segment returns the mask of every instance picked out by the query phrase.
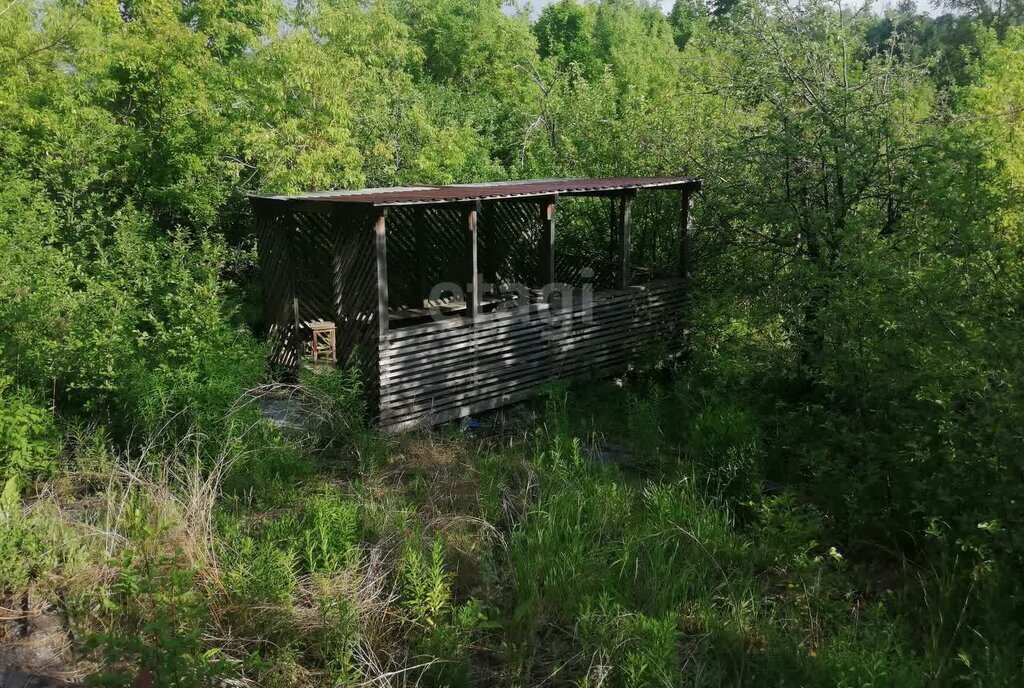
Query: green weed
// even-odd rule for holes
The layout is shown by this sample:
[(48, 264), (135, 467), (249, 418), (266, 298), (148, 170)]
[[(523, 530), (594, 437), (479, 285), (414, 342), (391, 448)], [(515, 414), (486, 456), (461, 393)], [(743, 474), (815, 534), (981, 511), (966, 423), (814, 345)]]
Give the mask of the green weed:
[(357, 505), (352, 501), (330, 494), (320, 494), (312, 497), (305, 506), (305, 512), (301, 526), (301, 538), (304, 569), (312, 573), (331, 573), (354, 563), (357, 557), (358, 517)]
[(258, 539), (244, 534), (225, 544), (223, 559), (225, 585), (229, 594), (239, 601), (249, 600), (282, 603), (289, 603), (296, 586), (297, 566), (295, 549), (283, 549), (274, 541), (267, 539)]
[(204, 640), (209, 618), (206, 601), (196, 583), (196, 572), (183, 564), (178, 556), (170, 555), (159, 559), (123, 562), (113, 588), (114, 596), (106, 603), (114, 609), (123, 610), (112, 627), (104, 632), (91, 635), (85, 644), (86, 652), (95, 653), (103, 658), (105, 669), (88, 678), (87, 685), (115, 687), (133, 685), (142, 673), (148, 674), (154, 686), (165, 688), (191, 686), (214, 688), (236, 675), (231, 663), (214, 647), (208, 647)]
[(757, 425), (751, 414), (734, 405), (714, 405), (703, 410), (695, 418), (688, 434), (688, 457), (693, 463), (695, 478), (705, 484), (710, 495), (724, 497), (734, 501), (749, 498), (759, 489), (763, 474), (764, 456)]

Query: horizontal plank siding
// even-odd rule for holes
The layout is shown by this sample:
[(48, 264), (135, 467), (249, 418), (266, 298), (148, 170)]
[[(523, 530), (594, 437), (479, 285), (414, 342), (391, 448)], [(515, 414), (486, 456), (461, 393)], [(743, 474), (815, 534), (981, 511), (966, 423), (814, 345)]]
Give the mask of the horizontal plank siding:
[(577, 381), (622, 373), (641, 351), (660, 342), (676, 348), (681, 334), (680, 315), (686, 297), (681, 280), (673, 279), (596, 295), (587, 309), (580, 303), (560, 309), (537, 303), (512, 312), (480, 314), (476, 320), (454, 317), (427, 324), (391, 330), (379, 343), (379, 417), (382, 428), (394, 431), (428, 425), (488, 410), (527, 398), (537, 386), (554, 379)]

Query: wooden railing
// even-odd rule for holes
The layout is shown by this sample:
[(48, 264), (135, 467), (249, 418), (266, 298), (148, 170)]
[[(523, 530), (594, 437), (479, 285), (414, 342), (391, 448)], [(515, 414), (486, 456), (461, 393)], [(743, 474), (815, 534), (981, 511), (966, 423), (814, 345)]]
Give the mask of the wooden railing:
[(678, 350), (681, 337), (681, 317), (685, 296), (684, 282), (680, 279), (668, 279), (575, 300), (572, 307), (559, 309), (540, 304), (512, 311), (478, 314), (476, 318), (453, 318), (389, 331), (379, 340), (379, 425), (391, 431), (429, 425), (495, 408), (526, 398), (538, 385), (556, 379), (572, 382), (622, 373), (641, 350), (661, 342)]

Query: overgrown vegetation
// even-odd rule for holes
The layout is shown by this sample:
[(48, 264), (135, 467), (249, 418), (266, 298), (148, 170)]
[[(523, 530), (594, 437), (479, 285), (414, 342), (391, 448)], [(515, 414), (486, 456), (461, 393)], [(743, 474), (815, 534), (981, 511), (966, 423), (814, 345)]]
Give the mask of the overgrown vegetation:
[[(907, 6), (881, 13), (817, 2), (676, 2), (670, 13), (634, 0), (550, 3), (533, 16), (494, 0), (129, 1), (16, 0), (0, 4), (0, 581), (5, 657), (100, 685), (130, 685), (143, 671), (161, 686), (422, 684), (427, 685), (1016, 685), (1024, 671), (1022, 505), (1024, 223), (1024, 33), (1020, 3), (947, 3), (961, 14), (926, 17)], [(511, 432), (473, 436), (452, 429), (388, 439), (365, 426), (356, 375), (314, 370), (293, 387), (268, 380), (246, 193), (434, 182), (659, 173), (693, 173), (706, 181), (696, 207), (694, 301), (685, 361), (675, 371), (636, 370), (618, 384), (546, 388)], [(560, 220), (560, 235), (584, 255), (605, 245), (606, 208), (582, 203)], [(637, 201), (637, 250), (656, 266), (675, 250), (653, 232), (678, 205)], [(261, 419), (260, 404), (281, 397), (300, 407), (303, 424), (282, 430)], [(30, 656), (18, 649), (43, 636), (60, 639)]]

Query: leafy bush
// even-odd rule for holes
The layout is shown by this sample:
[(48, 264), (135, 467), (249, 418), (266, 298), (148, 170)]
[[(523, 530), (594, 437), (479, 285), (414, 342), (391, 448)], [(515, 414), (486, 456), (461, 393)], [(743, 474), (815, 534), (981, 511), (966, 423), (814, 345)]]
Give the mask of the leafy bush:
[(18, 480), (11, 477), (0, 495), (0, 582), (9, 594), (21, 595), (28, 590), (32, 582), (54, 570), (66, 554), (63, 547), (67, 534), (63, 532), (59, 522), (25, 513), (22, 506)]
[(124, 435), (136, 430), (154, 436), (172, 419), (179, 431), (198, 428), (203, 433), (219, 436), (223, 417), (242, 390), (258, 381), (265, 372), (265, 349), (234, 321), (235, 309), (230, 303), (231, 288), (221, 278), (232, 256), (222, 240), (208, 233), (160, 235), (146, 216), (129, 205), (105, 218), (86, 217), (76, 226), (76, 235), (68, 236), (52, 203), (36, 184), (18, 179), (0, 193), (0, 320), (11, 324), (0, 332), (0, 359), (17, 385), (51, 399), (61, 412), (98, 414)]
[(409, 612), (414, 622), (427, 626), (435, 626), (446, 611), (451, 597), (451, 583), (452, 575), (445, 570), (443, 558), (443, 544), (439, 538), (434, 538), (428, 558), (424, 555), (416, 542), (408, 543), (404, 549), (400, 571), (401, 584), (403, 595), (403, 603)]
[(12, 378), (0, 374), (0, 474), (6, 482), (13, 479), (15, 486), (22, 481), (50, 471), (54, 468), (59, 446), (53, 415), (32, 402), (27, 393), (11, 389)]
[(332, 400), (336, 407), (337, 418), (342, 422), (354, 425), (361, 424), (365, 411), (365, 397), (363, 391), (363, 369), (358, 359), (354, 359), (334, 369), (310, 369), (301, 371), (302, 381), (309, 389)]
[(86, 641), (86, 650), (101, 657), (106, 668), (86, 681), (90, 686), (133, 686), (142, 673), (148, 674), (154, 686), (173, 688), (218, 686), (235, 675), (230, 663), (214, 649), (207, 649), (203, 641), (209, 619), (206, 602), (195, 584), (195, 572), (183, 566), (177, 556), (170, 555), (154, 560), (147, 560), (122, 567), (114, 587), (116, 595), (108, 604), (125, 607), (126, 614), (120, 617), (116, 626), (103, 633), (93, 635)]

